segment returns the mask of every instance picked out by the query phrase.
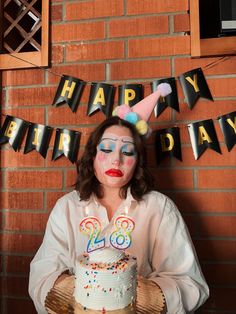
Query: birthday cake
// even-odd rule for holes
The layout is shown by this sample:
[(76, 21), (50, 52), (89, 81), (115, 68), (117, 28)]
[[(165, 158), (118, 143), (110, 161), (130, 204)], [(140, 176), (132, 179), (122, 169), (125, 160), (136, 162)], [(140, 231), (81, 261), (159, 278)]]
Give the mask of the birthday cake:
[(75, 272), (75, 286), (74, 295), (76, 302), (82, 306), (84, 310), (88, 309), (100, 311), (104, 313), (108, 311), (114, 311), (128, 308), (124, 313), (134, 313), (136, 297), (137, 279), (137, 263), (136, 258), (124, 253), (124, 251), (118, 250), (111, 248), (105, 248), (98, 250), (79, 256)]

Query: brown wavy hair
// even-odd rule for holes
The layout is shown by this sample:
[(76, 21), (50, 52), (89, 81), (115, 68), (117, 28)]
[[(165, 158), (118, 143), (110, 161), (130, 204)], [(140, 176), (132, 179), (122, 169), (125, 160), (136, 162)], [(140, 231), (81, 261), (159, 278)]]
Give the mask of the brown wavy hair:
[(75, 185), (76, 190), (79, 191), (80, 197), (83, 200), (88, 200), (93, 192), (99, 198), (103, 198), (103, 191), (102, 186), (95, 176), (93, 164), (97, 151), (97, 147), (106, 129), (112, 126), (117, 125), (128, 128), (131, 132), (137, 153), (137, 164), (132, 179), (124, 186), (120, 189), (120, 197), (125, 198), (127, 194), (127, 190), (130, 186), (132, 195), (137, 201), (141, 200), (143, 195), (155, 189), (155, 181), (154, 179), (148, 170), (146, 160), (146, 153), (143, 139), (137, 131), (134, 125), (116, 116), (107, 119), (100, 124), (91, 134), (87, 142), (83, 155), (77, 163), (77, 181)]

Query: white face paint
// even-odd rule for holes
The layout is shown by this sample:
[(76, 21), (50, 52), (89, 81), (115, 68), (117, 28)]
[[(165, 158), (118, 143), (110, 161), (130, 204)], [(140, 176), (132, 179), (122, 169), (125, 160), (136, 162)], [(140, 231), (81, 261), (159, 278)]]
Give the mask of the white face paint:
[(137, 160), (137, 154), (135, 149), (134, 142), (132, 135), (129, 129), (125, 127), (114, 125), (105, 130), (100, 142), (97, 147), (97, 152), (96, 156), (94, 160), (94, 164), (95, 174), (98, 180), (104, 187), (117, 188), (119, 189), (128, 183), (131, 179), (133, 175), (136, 166)]

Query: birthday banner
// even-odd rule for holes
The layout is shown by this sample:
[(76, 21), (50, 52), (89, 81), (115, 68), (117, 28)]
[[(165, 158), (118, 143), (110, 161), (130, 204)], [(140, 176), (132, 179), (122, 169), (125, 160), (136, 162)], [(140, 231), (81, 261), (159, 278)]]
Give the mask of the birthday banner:
[[(48, 148), (53, 129), (53, 127), (32, 123), (19, 118), (7, 115), (0, 131), (0, 144), (9, 143), (15, 151), (19, 151), (26, 132), (28, 129), (24, 150), (24, 154), (28, 153), (35, 149), (44, 158), (46, 158)], [(196, 160), (209, 148), (221, 154), (221, 152), (214, 125), (213, 119), (209, 119), (188, 124), (188, 129), (194, 156)], [(182, 161), (180, 133), (180, 128), (177, 127), (161, 129), (155, 131), (155, 151), (157, 164), (159, 164), (162, 160), (168, 156), (174, 157)], [(81, 133), (78, 131), (57, 128), (53, 149), (52, 160), (55, 160), (64, 155), (66, 157), (74, 164), (77, 160)], [(216, 118), (219, 120), (220, 125), (228, 151), (231, 151), (236, 142), (236, 111), (235, 111)]]
[[(27, 130), (28, 130), (26, 139), (26, 143), (24, 149), (24, 154), (28, 153), (35, 149), (43, 158), (46, 158), (47, 153), (50, 139), (53, 131), (53, 127), (48, 126), (29, 122), (23, 120), (15, 117), (7, 115), (5, 119), (4, 123), (0, 131), (0, 144), (9, 143), (15, 151), (19, 151), (24, 137)], [(61, 129), (57, 128), (56, 133), (53, 150), (52, 159), (53, 161), (64, 155), (66, 157), (73, 163), (76, 162), (78, 153), (81, 134), (80, 132), (66, 129)]]
[[(26, 143), (24, 150), (24, 154), (28, 153), (35, 149), (43, 158), (46, 158), (50, 139), (53, 131), (53, 127), (43, 125), (26, 121), (17, 117), (7, 115), (3, 125), (0, 131), (0, 144), (9, 143), (15, 151), (19, 151), (24, 137), (27, 131)], [(189, 134), (194, 156), (196, 160), (209, 148), (221, 154), (219, 143), (215, 131), (213, 119), (203, 121), (199, 121), (188, 125)], [(201, 97), (214, 101), (201, 68), (197, 68), (182, 74), (179, 78), (182, 89), (189, 107), (191, 110), (199, 98)], [(155, 131), (155, 145), (156, 161), (158, 165), (162, 160), (168, 156), (174, 157), (182, 161), (180, 129), (177, 127)], [(80, 79), (65, 75), (63, 75), (60, 82), (55, 96), (53, 101), (53, 105), (58, 106), (67, 104), (74, 113), (77, 110), (86, 82)], [(88, 117), (99, 110), (108, 118), (111, 114), (115, 93), (115, 86), (104, 83), (91, 83), (87, 112)], [(52, 155), (52, 160), (56, 160), (63, 155), (73, 163), (77, 161), (81, 133), (77, 131), (57, 128)], [(155, 92), (159, 84), (165, 82), (170, 84), (172, 89), (172, 93), (165, 97), (160, 97), (154, 109), (155, 117), (158, 117), (168, 106), (173, 109), (179, 112), (179, 105), (177, 92), (176, 81), (174, 77), (152, 81), (151, 85), (152, 91)], [(143, 99), (143, 84), (126, 84), (118, 86), (118, 105), (126, 104), (131, 107)], [(236, 141), (236, 111), (224, 115), (218, 118), (220, 125), (228, 151), (232, 149)]]
[[(199, 98), (201, 97), (214, 101), (201, 68), (197, 68), (190, 71), (183, 73), (179, 78), (187, 103), (191, 110)], [(77, 78), (65, 75), (63, 75), (61, 79), (55, 96), (52, 105), (59, 106), (66, 103), (74, 113), (77, 110), (86, 82)], [(110, 116), (114, 102), (115, 89), (116, 87), (110, 84), (93, 82), (91, 85), (88, 106), (87, 115), (90, 116), (100, 109), (106, 117)], [(157, 118), (164, 110), (168, 106), (177, 111), (179, 111), (179, 105), (176, 84), (176, 79), (173, 77), (153, 81), (151, 85), (153, 93), (159, 84), (165, 82), (170, 84), (172, 89), (172, 93), (165, 97), (160, 97), (154, 112)], [(125, 104), (129, 105), (131, 107), (143, 99), (143, 84), (126, 84), (118, 86), (118, 105)]]

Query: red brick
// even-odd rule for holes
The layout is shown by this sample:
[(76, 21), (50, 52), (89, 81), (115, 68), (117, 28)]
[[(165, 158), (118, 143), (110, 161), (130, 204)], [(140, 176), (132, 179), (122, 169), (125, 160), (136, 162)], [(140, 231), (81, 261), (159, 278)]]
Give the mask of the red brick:
[(78, 3), (66, 3), (66, 20), (71, 20), (92, 19), (97, 18), (108, 17), (119, 16), (124, 14), (124, 8), (123, 4), (124, 3), (119, 0), (95, 0), (91, 1), (85, 1)]
[(76, 113), (72, 113), (70, 108), (66, 105), (65, 106), (57, 107), (58, 108), (53, 107), (49, 108), (48, 111), (48, 120), (50, 125), (55, 125), (59, 126), (62, 125), (66, 126), (70, 126), (70, 129), (77, 129), (82, 132), (83, 132), (84, 126), (85, 128), (87, 124), (96, 124), (103, 121), (106, 118), (104, 114), (100, 111), (98, 111), (91, 116), (87, 116), (87, 107), (83, 106), (79, 106), (77, 111)]
[(210, 288), (210, 297), (206, 302), (206, 304), (204, 305), (204, 309), (205, 308), (213, 310), (215, 309), (219, 314), (219, 311), (224, 311), (221, 313), (226, 313), (226, 311), (231, 311), (235, 312), (235, 301), (236, 289), (233, 287), (214, 287)]
[[(196, 68), (202, 68), (203, 72), (205, 76), (212, 75), (234, 74), (235, 73), (236, 63), (236, 58), (232, 57), (224, 60), (219, 61), (219, 58), (199, 58), (195, 59), (190, 57), (186, 58), (187, 57), (179, 57), (174, 59), (175, 69), (175, 75), (176, 77), (186, 72)], [(209, 65), (212, 64), (211, 66)]]
[[(85, 81), (104, 81), (105, 79), (105, 64), (99, 64), (95, 63), (97, 64), (85, 64), (61, 66), (55, 66), (50, 70), (48, 79), (50, 84), (51, 83), (55, 83), (59, 84), (60, 80), (59, 76), (66, 75), (70, 75), (77, 78), (81, 79)], [(56, 92), (55, 88), (53, 97), (50, 96), (50, 102), (51, 104), (53, 100)]]
[(124, 42), (122, 41), (111, 41), (107, 42), (103, 42), (88, 44), (83, 43), (75, 45), (71, 45), (67, 46), (66, 55), (66, 61), (71, 62), (75, 61), (88, 60), (93, 60), (116, 59), (120, 59), (124, 57)]
[(37, 313), (35, 309), (34, 305), (31, 299), (30, 298), (26, 299), (20, 299), (12, 298), (8, 298), (6, 301), (6, 309), (7, 313), (22, 314), (22, 313), (27, 314), (35, 314)]
[(44, 158), (37, 152), (35, 150), (26, 154), (23, 154), (23, 152), (16, 152), (13, 150), (2, 150), (1, 154), (2, 158), (1, 160), (1, 164), (3, 168), (12, 167), (25, 167), (23, 168), (30, 167), (43, 167), (45, 163)]
[(64, 194), (65, 196), (65, 192), (60, 191), (60, 192), (55, 191), (51, 192), (48, 191), (46, 194), (46, 207), (48, 211), (52, 210), (52, 209), (55, 205), (57, 200), (63, 196)]
[(55, 5), (51, 6), (51, 21), (62, 21), (63, 17), (63, 7), (60, 3), (59, 5)]
[(236, 179), (235, 181), (236, 174), (236, 170), (234, 169), (204, 169), (202, 170), (198, 170), (198, 187), (202, 189), (204, 188), (207, 189), (218, 189), (218, 188), (223, 190), (228, 189), (235, 189), (236, 187)]
[(1, 208), (4, 209), (8, 209), (15, 210), (13, 209), (36, 210), (42, 210), (44, 209), (43, 200), (43, 192), (29, 192), (31, 193), (25, 192), (16, 192), (10, 191), (12, 192), (6, 191), (8, 192), (1, 192)]
[(105, 38), (105, 26), (104, 22), (85, 22), (87, 23), (73, 24), (56, 24), (52, 25), (52, 42), (54, 43), (61, 42), (72, 41), (91, 40), (96, 39), (96, 40)]
[(230, 78), (224, 77), (222, 78), (208, 79), (207, 82), (209, 86), (211, 93), (213, 97), (235, 97), (236, 95), (236, 87), (235, 89), (236, 83), (236, 78)]
[(45, 119), (44, 115), (45, 113), (45, 109), (41, 107), (42, 108), (33, 107), (29, 108), (27, 107), (19, 108), (13, 107), (15, 108), (8, 108), (3, 110), (3, 113), (7, 115), (9, 115), (20, 118), (21, 119), (35, 123), (43, 124), (45, 123)]
[(72, 190), (72, 188), (76, 182), (77, 178), (77, 174), (75, 170), (74, 168), (74, 170), (70, 170), (66, 171), (66, 186), (67, 188), (71, 188)]
[(62, 175), (61, 171), (51, 171), (47, 170), (43, 171), (24, 171), (20, 170), (22, 171), (7, 171), (6, 174), (6, 188), (26, 189), (44, 189), (51, 188), (49, 189), (57, 188), (61, 188), (62, 186)]
[(0, 235), (1, 241), (2, 251), (4, 251), (14, 253), (35, 253), (37, 249), (38, 249), (42, 242), (42, 235), (24, 234), (15, 234), (5, 233)]
[(154, 38), (130, 39), (128, 43), (129, 47), (128, 54), (129, 58), (155, 57), (162, 56), (178, 55), (185, 54), (190, 54), (190, 36), (186, 36), (182, 36)]
[(36, 213), (28, 213), (22, 212), (24, 213), (9, 212), (9, 211), (5, 213), (5, 223), (4, 230), (25, 231), (44, 231), (48, 218), (48, 214)]
[[(192, 170), (174, 170), (170, 168), (163, 169), (159, 168), (160, 169), (152, 169), (152, 172), (156, 179), (157, 183), (158, 189), (173, 190), (184, 189), (188, 188), (191, 189), (193, 188), (193, 174)], [(167, 158), (171, 158), (169, 157), (167, 156)]]
[(206, 239), (207, 238), (199, 240), (201, 239), (195, 240), (194, 238), (194, 242), (199, 258), (206, 261), (232, 261), (236, 259), (236, 241), (232, 239), (228, 240)]
[[(0, 225), (2, 226), (4, 217), (2, 216), (4, 216), (4, 212), (2, 211), (0, 211)], [(0, 273), (2, 269), (2, 261), (0, 257)], [(2, 208), (1, 205), (1, 200), (0, 203), (0, 208)], [(1, 193), (0, 195), (1, 197)], [(0, 228), (2, 229), (2, 227)]]
[(26, 277), (12, 277), (8, 276), (10, 277), (4, 277), (3, 280), (3, 295), (18, 297), (24, 297), (28, 296), (28, 278)]
[(12, 107), (20, 106), (47, 105), (52, 103), (56, 92), (56, 88), (54, 87), (40, 87), (38, 88), (30, 88), (13, 89), (9, 90), (9, 106), (14, 106)]
[(196, 102), (196, 103), (192, 110), (188, 108), (186, 103), (180, 103), (180, 113), (176, 115), (176, 120), (179, 121), (186, 121), (184, 120), (191, 121), (187, 123), (189, 123), (193, 120), (199, 121), (209, 119), (213, 119), (215, 123), (213, 124), (217, 125), (218, 123), (217, 119), (218, 117), (223, 115), (234, 111), (235, 109), (236, 104), (236, 100), (216, 100), (212, 101), (201, 98)]
[(52, 60), (51, 60), (53, 64), (55, 64), (62, 63), (64, 60), (64, 46), (62, 45), (56, 45), (52, 46)]
[(210, 192), (204, 192), (198, 191), (190, 192), (192, 191), (186, 192), (181, 191), (183, 192), (179, 193), (171, 193), (171, 197), (175, 202), (178, 206), (181, 212), (190, 213), (235, 213), (236, 196), (236, 192), (218, 192), (214, 191), (214, 193)]
[(168, 20), (168, 16), (150, 16), (148, 17), (134, 18), (130, 18), (111, 20), (109, 23), (109, 37), (121, 37), (140, 36), (153, 34), (157, 35), (158, 34), (168, 33), (169, 31)]
[(201, 167), (205, 166), (207, 167), (212, 166), (216, 167), (225, 166), (235, 166), (235, 156), (233, 152), (234, 151), (228, 152), (228, 151), (226, 147), (222, 145), (220, 145), (221, 150), (222, 154), (220, 154), (214, 151), (209, 148), (204, 152), (198, 160), (195, 160), (192, 147), (182, 147), (182, 157), (183, 161), (182, 162), (176, 159), (173, 161), (176, 167), (185, 167), (194, 166)]
[(3, 107), (5, 106), (7, 102), (6, 99), (6, 90), (3, 90), (2, 88), (0, 98), (1, 99), (1, 103)]
[(2, 82), (3, 86), (14, 86), (33, 85), (44, 84), (44, 71), (39, 69), (28, 69), (26, 70), (19, 70), (3, 71), (3, 80)]
[(127, 5), (127, 13), (130, 15), (135, 14), (143, 14), (152, 13), (150, 14), (159, 13), (175, 12), (182, 11), (187, 11), (189, 7), (188, 1), (186, 0), (181, 0), (177, 1), (173, 0), (166, 1), (146, 0), (128, 0)]
[(117, 80), (136, 79), (140, 77), (145, 78), (154, 78), (158, 77), (169, 76), (171, 72), (170, 62), (171, 61), (167, 59), (163, 59), (161, 60), (147, 60), (133, 61), (119, 62), (115, 62), (110, 65), (110, 74), (111, 80)]
[(30, 256), (19, 256), (9, 255), (5, 257), (6, 268), (6, 272), (9, 273), (14, 274), (12, 273), (23, 274), (28, 274), (29, 272), (30, 267), (29, 266), (32, 259), (32, 257)]
[(174, 32), (188, 32), (190, 29), (190, 23), (189, 14), (177, 14), (179, 15), (174, 15)]
[(234, 285), (236, 276), (236, 265), (231, 264), (227, 263), (220, 263), (222, 264), (216, 263), (210, 263), (208, 264), (204, 264), (202, 265), (202, 269), (208, 283), (208, 284), (221, 285)]
[(201, 222), (199, 232), (200, 236), (209, 237), (235, 237), (236, 235), (236, 217), (234, 216), (225, 216), (219, 215), (221, 216), (205, 216), (201, 217)]

